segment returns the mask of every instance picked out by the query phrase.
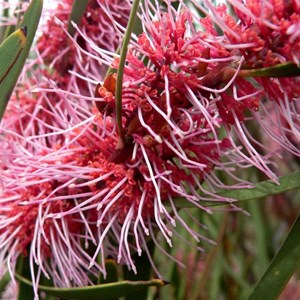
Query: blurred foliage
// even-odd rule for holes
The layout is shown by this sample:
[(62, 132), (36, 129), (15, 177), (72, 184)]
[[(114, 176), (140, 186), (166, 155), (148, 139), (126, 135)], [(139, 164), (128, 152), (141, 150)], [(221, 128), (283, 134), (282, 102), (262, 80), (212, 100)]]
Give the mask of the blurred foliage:
[[(158, 253), (156, 257), (163, 274), (169, 270), (169, 274), (166, 279), (170, 279), (174, 284), (159, 290), (155, 299), (168, 299), (185, 300), (189, 299), (200, 300), (216, 300), (227, 299), (234, 300), (247, 299), (255, 284), (259, 281), (287, 234), (289, 229), (296, 218), (300, 208), (299, 202), (300, 192), (288, 193), (242, 204), (243, 208), (251, 213), (251, 217), (242, 213), (226, 212), (217, 212), (211, 216), (202, 214), (196, 209), (189, 209), (195, 218), (205, 224), (208, 230), (203, 229), (204, 235), (208, 236), (217, 242), (217, 246), (201, 243), (206, 252), (200, 252), (178, 239), (171, 251), (172, 255), (182, 261), (186, 265), (186, 269), (180, 268), (175, 263), (171, 265)], [(293, 290), (297, 290), (294, 298), (280, 298), (299, 300), (300, 290), (300, 281), (296, 273), (293, 279)], [(189, 226), (196, 229), (199, 225), (190, 221)], [(187, 234), (182, 231), (182, 236), (192, 242)], [(290, 287), (288, 283), (285, 293), (289, 292)], [(276, 299), (268, 296), (266, 299)], [(180, 213), (184, 215), (184, 210)], [(285, 255), (288, 256), (288, 250)]]

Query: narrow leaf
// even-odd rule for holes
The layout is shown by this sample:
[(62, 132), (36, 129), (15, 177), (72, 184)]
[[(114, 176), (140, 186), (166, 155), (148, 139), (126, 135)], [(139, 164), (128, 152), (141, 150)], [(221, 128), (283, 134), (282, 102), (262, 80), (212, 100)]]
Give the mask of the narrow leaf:
[[(19, 287), (18, 296), (17, 300), (30, 300), (34, 299), (34, 292), (32, 287), (23, 282), (20, 282)], [(19, 271), (22, 276), (27, 277), (31, 275), (30, 272), (29, 259), (30, 258), (26, 257), (27, 258), (21, 257), (18, 262), (18, 273)]]
[(80, 24), (82, 17), (85, 11), (88, 4), (89, 0), (75, 0), (73, 4), (71, 13), (69, 18), (68, 25), (68, 30), (69, 34), (73, 36), (75, 32), (75, 29), (71, 22), (73, 22), (78, 25)]
[[(150, 280), (151, 276), (152, 267), (149, 259), (147, 254), (144, 250), (140, 256), (137, 251), (132, 257), (135, 262), (137, 269), (137, 274), (135, 274), (131, 271), (124, 267), (124, 278), (127, 280), (141, 280), (146, 281)], [(133, 293), (126, 297), (126, 300), (133, 300), (137, 299), (142, 300), (147, 300), (148, 293), (148, 289), (147, 288), (134, 293)], [(152, 256), (153, 256), (155, 248), (155, 244), (151, 239), (147, 244), (148, 251), (151, 257)]]
[(277, 299), (290, 278), (293, 274), (299, 265), (300, 261), (300, 214), (297, 219), (284, 242), (278, 252), (273, 259), (271, 263), (262, 278), (258, 283), (250, 295), (248, 300), (263, 300), (267, 299), (270, 300)]
[(6, 273), (1, 277), (0, 282), (0, 299), (2, 299), (2, 297), (1, 297), (3, 292), (4, 292), (8, 284), (11, 280), (11, 278), (8, 272)]
[[(24, 16), (23, 20), (20, 24), (21, 28), (27, 28), (26, 42), (23, 49), (15, 61), (12, 66), (9, 66), (9, 71), (5, 70), (3, 72), (0, 85), (0, 120), (4, 113), (7, 104), (19, 77), (24, 65), (31, 47), (37, 28), (41, 14), (43, 4), (43, 0), (32, 0)], [(1, 56), (0, 59), (1, 61), (6, 58)]]
[(275, 184), (273, 181), (269, 180), (261, 182), (256, 184), (254, 188), (247, 189), (247, 188), (244, 189), (225, 191), (219, 194), (223, 196), (236, 199), (239, 201), (253, 200), (266, 197), (268, 196), (275, 195), (295, 189), (300, 188), (300, 171), (297, 171), (290, 174), (279, 177), (279, 185)]
[(17, 30), (12, 34), (1, 44), (0, 49), (0, 85), (2, 82), (9, 73), (12, 68), (20, 55), (26, 44), (26, 42), (27, 28), (25, 27)]
[(300, 67), (293, 63), (289, 62), (287, 63), (279, 64), (275, 66), (264, 68), (249, 70), (242, 70), (239, 72), (239, 76), (244, 77), (274, 77), (272, 78), (289, 77), (300, 76)]
[[(270, 180), (264, 181), (256, 184), (254, 188), (246, 188), (235, 190), (226, 190), (220, 191), (216, 194), (223, 197), (226, 198), (236, 199), (238, 201), (246, 201), (264, 198), (268, 196), (275, 195), (292, 190), (300, 188), (300, 171), (297, 171), (290, 174), (283, 176), (279, 177), (279, 186)], [(194, 205), (186, 200), (185, 198), (179, 197), (174, 200), (176, 207), (194, 207)], [(208, 206), (226, 205), (226, 202), (217, 202), (201, 201), (201, 204), (204, 204)]]
[[(44, 286), (39, 285), (39, 291), (43, 291), (49, 294), (57, 297), (66, 299), (83, 300), (89, 299), (90, 300), (108, 299), (112, 299), (126, 296), (132, 293), (142, 290), (151, 286), (164, 286), (169, 283), (160, 279), (153, 279), (148, 281), (121, 281), (113, 283), (103, 284), (92, 286), (81, 287), (63, 288), (59, 288)], [(32, 285), (31, 281), (30, 281), (19, 275), (15, 275), (19, 280), (28, 285)]]
[(105, 262), (105, 266), (106, 272), (107, 274), (105, 279), (104, 280), (102, 273), (98, 280), (98, 284), (105, 284), (115, 282), (119, 281), (118, 280), (118, 275), (117, 264), (115, 260), (113, 259), (107, 259)]

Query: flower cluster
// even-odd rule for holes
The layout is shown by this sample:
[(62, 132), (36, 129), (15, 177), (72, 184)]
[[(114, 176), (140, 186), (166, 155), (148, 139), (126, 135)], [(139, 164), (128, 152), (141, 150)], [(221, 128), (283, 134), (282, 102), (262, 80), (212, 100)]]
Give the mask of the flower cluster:
[[(249, 1), (245, 4), (237, 0), (230, 1), (238, 21), (227, 12), (228, 8), (223, 4), (215, 7), (208, 1), (203, 1), (204, 5), (191, 1), (195, 8), (194, 13), (182, 2), (176, 10), (170, 1), (165, 1), (166, 7), (154, 7), (150, 1), (145, 1), (139, 17), (144, 31), (137, 37), (133, 34), (126, 60), (122, 89), (122, 101), (121, 132), (117, 130), (116, 103), (116, 75), (113, 70), (119, 68), (119, 57), (115, 52), (125, 31), (126, 20), (130, 11), (127, 1), (90, 1), (81, 23), (73, 37), (68, 35), (66, 27), (73, 0), (58, 5), (58, 15), (50, 19), (37, 45), (37, 64), (43, 64), (44, 69), (32, 71), (31, 77), (19, 86), (19, 91), (11, 101), (1, 124), (0, 181), (0, 246), (2, 250), (0, 265), (6, 265), (12, 274), (18, 257), (29, 254), (35, 290), (41, 276), (51, 277), (56, 286), (79, 286), (93, 283), (90, 275), (105, 274), (105, 259), (110, 255), (137, 273), (137, 266), (131, 254), (146, 252), (151, 260), (147, 247), (147, 236), (168, 256), (156, 240), (158, 230), (171, 247), (176, 224), (181, 224), (198, 243), (204, 237), (190, 228), (179, 214), (175, 199), (179, 197), (208, 213), (213, 213), (213, 209), (207, 206), (208, 201), (224, 201), (230, 210), (239, 210), (233, 203), (234, 199), (227, 199), (216, 194), (219, 189), (236, 189), (252, 185), (239, 177), (238, 170), (254, 166), (276, 182), (277, 178), (271, 163), (272, 151), (252, 136), (256, 124), (275, 141), (295, 155), (299, 155), (299, 78), (269, 78), (251, 77), (251, 71), (284, 63), (298, 64), (300, 38), (299, 32), (300, 8), (296, 1)], [(227, 178), (226, 184), (219, 179), (218, 173)], [(110, 66), (113, 71), (105, 76), (106, 66)], [(200, 18), (196, 13), (197, 9), (206, 17)], [(34, 86), (33, 94), (26, 91)]]

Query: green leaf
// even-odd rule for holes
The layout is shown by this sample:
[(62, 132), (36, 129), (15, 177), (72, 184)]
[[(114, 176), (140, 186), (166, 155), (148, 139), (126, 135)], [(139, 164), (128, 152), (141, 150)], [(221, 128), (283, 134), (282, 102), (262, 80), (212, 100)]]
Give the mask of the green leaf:
[(278, 252), (273, 259), (271, 263), (265, 273), (252, 292), (248, 298), (248, 300), (263, 300), (267, 299), (269, 300), (278, 299), (278, 298), (289, 279), (293, 274), (299, 265), (300, 261), (300, 214), (297, 219), (284, 242)]
[[(18, 300), (30, 300), (34, 299), (34, 292), (32, 287), (23, 282), (20, 282), (19, 287)], [(18, 266), (17, 271), (25, 277), (29, 277), (31, 274), (30, 272), (29, 257), (23, 258), (25, 257), (21, 257), (18, 262)]]
[[(256, 184), (254, 188), (246, 188), (235, 190), (226, 190), (218, 192), (217, 195), (221, 196), (225, 198), (230, 198), (235, 199), (238, 201), (246, 201), (264, 198), (268, 196), (275, 195), (295, 189), (300, 188), (300, 171), (297, 171), (290, 174), (283, 176), (279, 177), (279, 186), (270, 180), (264, 181)], [(194, 207), (194, 204), (190, 203), (184, 198), (180, 197), (173, 200), (177, 208), (178, 207)], [(229, 203), (225, 202), (217, 202), (201, 201), (201, 204), (209, 206), (225, 205)]]
[[(151, 275), (152, 271), (152, 267), (146, 251), (143, 251), (141, 255), (139, 256), (137, 252), (134, 254), (132, 258), (136, 265), (137, 269), (137, 274), (135, 274), (131, 271), (128, 271), (128, 268), (124, 267), (124, 278), (127, 280), (141, 280), (145, 281), (150, 280)], [(142, 300), (147, 300), (148, 294), (148, 288), (141, 290), (131, 294), (125, 298), (127, 299), (125, 300), (133, 300), (137, 299)], [(147, 244), (148, 250), (151, 257), (153, 256), (155, 247), (154, 243), (151, 239)]]
[(26, 44), (26, 42), (27, 28), (25, 27), (17, 30), (13, 33), (1, 44), (0, 49), (0, 85), (2, 82), (9, 73), (12, 68), (13, 67), (24, 48)]
[(275, 184), (273, 181), (269, 180), (261, 182), (255, 185), (255, 187), (251, 189), (244, 189), (225, 191), (219, 194), (225, 197), (228, 197), (236, 199), (239, 201), (243, 201), (254, 200), (259, 198), (263, 198), (268, 196), (275, 195), (295, 189), (300, 188), (300, 171), (297, 171), (290, 174), (283, 176), (279, 177), (279, 185)]
[(106, 278), (104, 280), (102, 273), (98, 280), (98, 284), (104, 284), (108, 283), (117, 282), (118, 280), (118, 273), (117, 264), (115, 260), (113, 259), (106, 259), (105, 263), (105, 267), (107, 274)]
[(242, 70), (239, 72), (239, 76), (244, 77), (274, 77), (272, 78), (289, 77), (300, 76), (300, 67), (295, 64), (296, 63), (289, 62), (287, 63), (279, 64), (275, 66), (264, 68), (249, 70)]
[(6, 273), (1, 277), (0, 282), (0, 299), (2, 299), (2, 297), (1, 297), (3, 292), (4, 292), (7, 286), (11, 279), (11, 278), (8, 272)]
[[(1, 69), (2, 77), (0, 83), (0, 121), (3, 115), (7, 104), (17, 82), (19, 76), (23, 68), (32, 44), (37, 28), (41, 14), (42, 10), (43, 2), (42, 0), (32, 0), (24, 16), (23, 20), (20, 25), (21, 28), (27, 28), (26, 43), (21, 51), (17, 56), (15, 50), (12, 49), (10, 43), (8, 48), (0, 51), (12, 51), (12, 55), (14, 55), (15, 61), (5, 69)], [(5, 55), (0, 55), (1, 64), (3, 64), (2, 61), (7, 59)], [(17, 49), (17, 52), (21, 49)]]
[[(65, 288), (58, 288), (39, 285), (39, 291), (43, 291), (49, 294), (57, 297), (66, 299), (83, 300), (89, 299), (87, 300), (111, 299), (116, 298), (123, 297), (135, 292), (140, 291), (151, 286), (164, 286), (169, 283), (160, 279), (154, 279), (147, 281), (121, 281), (113, 283), (103, 284), (92, 286), (81, 287)], [(32, 285), (31, 281), (19, 275), (15, 275), (19, 280), (28, 285)]]
[(75, 32), (75, 29), (71, 22), (73, 22), (78, 25), (80, 24), (82, 17), (83, 16), (89, 1), (90, 0), (75, 0), (73, 4), (71, 13), (69, 18), (68, 25), (68, 30), (69, 34), (73, 36)]

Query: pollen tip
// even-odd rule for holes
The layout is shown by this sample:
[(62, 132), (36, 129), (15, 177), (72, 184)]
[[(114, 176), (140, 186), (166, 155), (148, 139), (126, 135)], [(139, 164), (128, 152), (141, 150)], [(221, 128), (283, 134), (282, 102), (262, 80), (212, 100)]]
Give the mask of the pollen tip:
[(172, 243), (170, 239), (168, 239), (166, 240), (168, 245), (172, 248), (173, 247)]
[(161, 137), (160, 136), (156, 136), (155, 139), (157, 142), (161, 144), (163, 141)]

